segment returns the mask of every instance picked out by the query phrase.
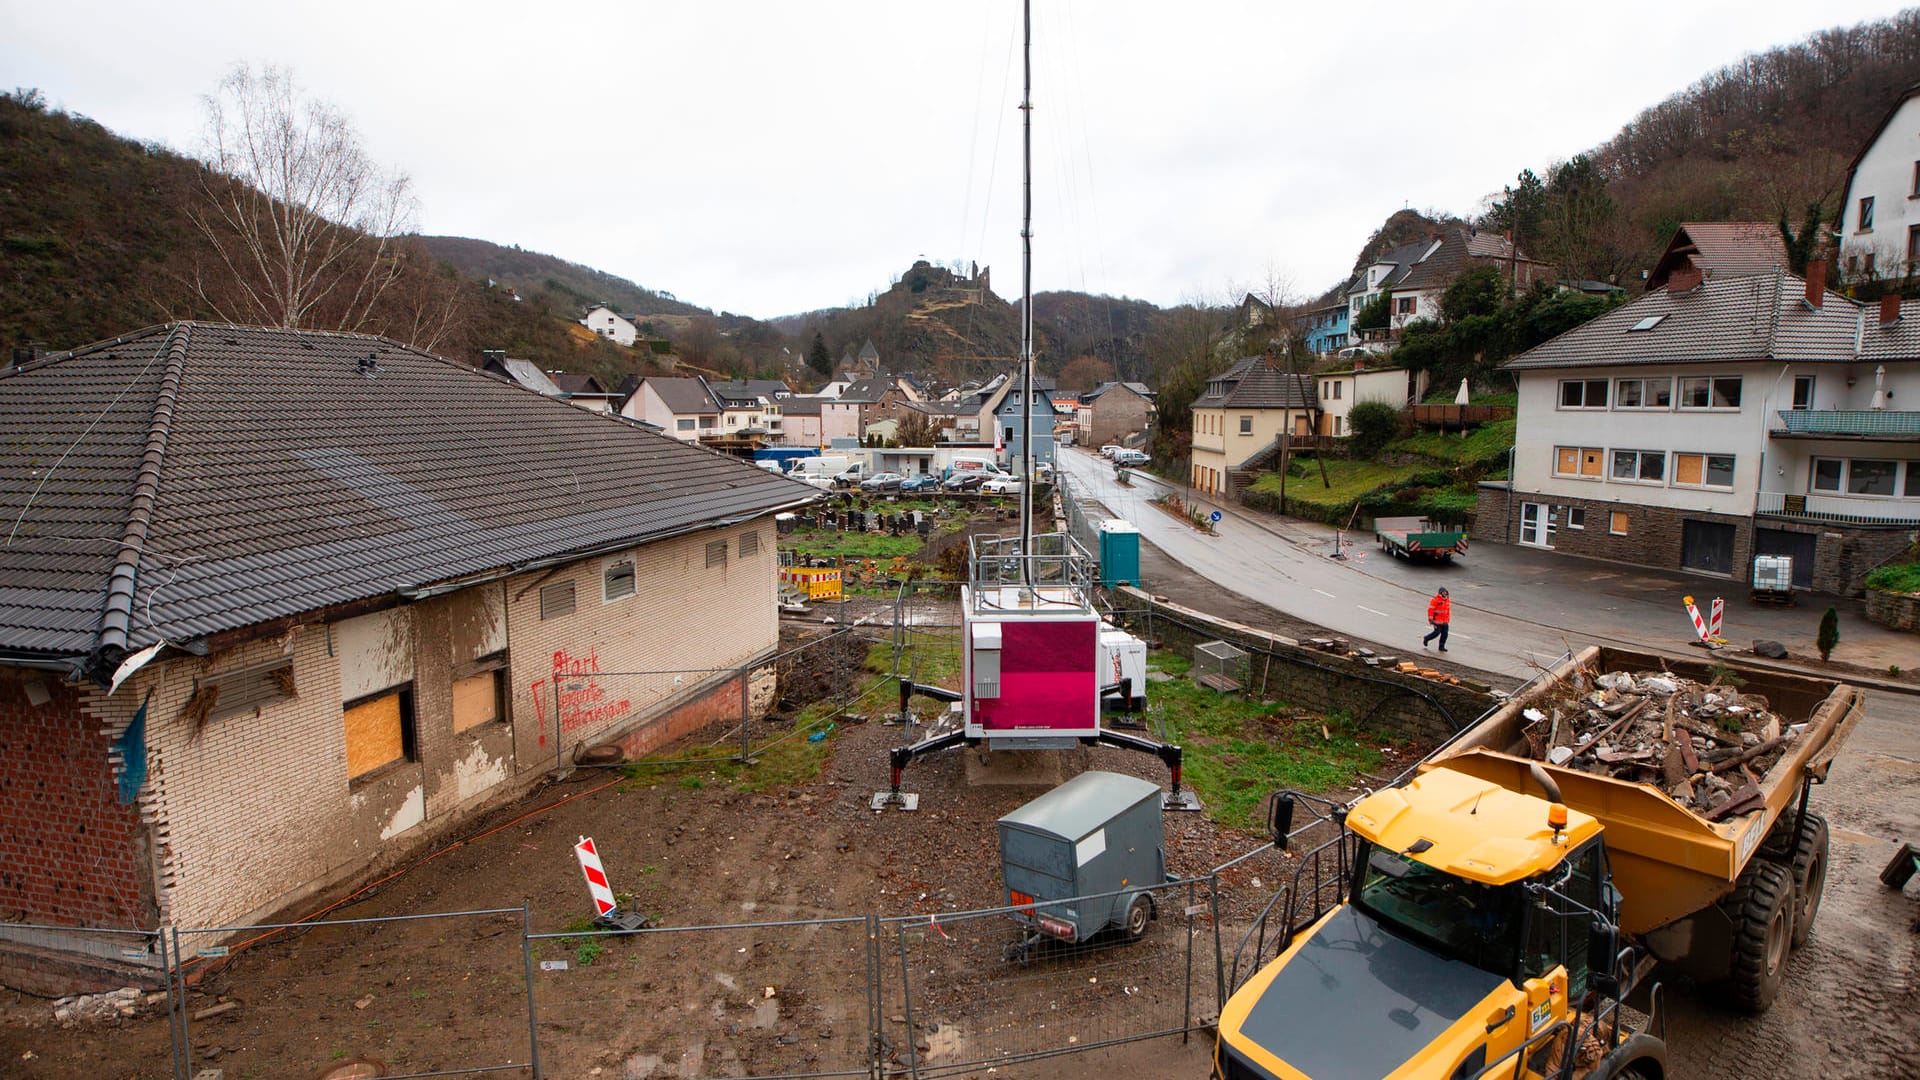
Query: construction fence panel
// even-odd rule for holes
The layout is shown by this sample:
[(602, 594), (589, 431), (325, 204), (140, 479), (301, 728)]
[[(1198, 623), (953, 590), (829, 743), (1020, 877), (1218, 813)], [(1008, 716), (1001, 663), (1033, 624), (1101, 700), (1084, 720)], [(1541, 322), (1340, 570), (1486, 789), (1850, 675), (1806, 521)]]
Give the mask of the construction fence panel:
[(879, 1008), (886, 1018), (881, 1046), (889, 1074), (931, 1078), (977, 1073), (987, 1069), (1158, 1037), (1189, 1037), (1217, 1016), (1219, 942), (1214, 894), (1206, 878), (1039, 904), (1040, 914), (1059, 909), (1083, 910), (1120, 901), (1117, 916), (1135, 894), (1150, 897), (1156, 915), (1141, 938), (1129, 940), (1123, 928), (1109, 928), (1076, 944), (1037, 934), (1015, 919), (1025, 909), (1013, 908), (882, 920), (880, 969), (899, 978), (882, 984)]
[(723, 925), (531, 935), (539, 1054), (545, 1076), (695, 1076), (707, 1078), (869, 1076), (875, 979), (870, 918), (845, 917)]
[[(361, 1060), (377, 1063), (382, 1077), (463, 1076), (534, 1068), (525, 949), (525, 908), (168, 931), (170, 952), (181, 959), (170, 982), (177, 1078), (188, 1080), (217, 1046), (216, 1064), (229, 1076), (316, 1075), (330, 1067)], [(248, 1033), (266, 1030), (309, 1032), (307, 1050), (289, 1059), (283, 1043), (270, 1053), (253, 1045)], [(444, 971), (451, 964), (462, 972), (459, 994), (412, 985), (411, 971)]]

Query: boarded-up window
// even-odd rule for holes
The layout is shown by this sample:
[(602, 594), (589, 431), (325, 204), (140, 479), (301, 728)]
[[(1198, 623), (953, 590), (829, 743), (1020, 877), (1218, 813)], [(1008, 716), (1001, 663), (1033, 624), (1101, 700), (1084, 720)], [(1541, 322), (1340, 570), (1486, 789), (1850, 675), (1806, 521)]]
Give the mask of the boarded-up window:
[(348, 705), (343, 712), (348, 771), (350, 779), (356, 779), (383, 767), (410, 757), (412, 750), (412, 711), (410, 689), (399, 688)]
[(1680, 453), (1675, 455), (1675, 463), (1673, 481), (1678, 484), (1695, 485), (1703, 484), (1704, 474), (1704, 455)]
[(453, 684), (453, 725), (456, 733), (500, 719), (500, 670), (489, 670), (455, 680)]
[(1602, 473), (1603, 453), (1599, 448), (1556, 447), (1555, 474), (1566, 476), (1600, 477)]
[(1609, 529), (1612, 534), (1624, 536), (1629, 534), (1629, 516), (1626, 511), (1611, 511)]
[(610, 602), (635, 595), (635, 563), (629, 559), (608, 564), (603, 571), (603, 601)]
[(544, 586), (540, 592), (541, 620), (548, 620), (571, 614), (575, 609), (575, 584), (569, 580)]
[(728, 546), (725, 540), (709, 542), (706, 547), (706, 566), (709, 568), (725, 566), (728, 560)]
[(761, 544), (759, 532), (749, 532), (742, 535), (739, 541), (740, 557), (744, 559), (755, 556), (759, 553)]
[(214, 696), (208, 719), (216, 720), (241, 715), (256, 715), (263, 707), (295, 696), (293, 659), (289, 656), (265, 663), (212, 675), (201, 681), (198, 692), (211, 692)]

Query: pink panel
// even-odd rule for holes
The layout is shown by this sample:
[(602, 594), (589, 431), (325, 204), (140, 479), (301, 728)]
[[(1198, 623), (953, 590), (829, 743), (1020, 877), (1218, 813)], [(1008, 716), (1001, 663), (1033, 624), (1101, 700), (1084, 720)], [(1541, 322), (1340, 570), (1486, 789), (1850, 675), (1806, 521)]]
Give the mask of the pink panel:
[(1001, 698), (975, 702), (976, 722), (988, 730), (1089, 730), (1097, 727), (1097, 621), (1017, 621), (1002, 622), (1002, 661)]

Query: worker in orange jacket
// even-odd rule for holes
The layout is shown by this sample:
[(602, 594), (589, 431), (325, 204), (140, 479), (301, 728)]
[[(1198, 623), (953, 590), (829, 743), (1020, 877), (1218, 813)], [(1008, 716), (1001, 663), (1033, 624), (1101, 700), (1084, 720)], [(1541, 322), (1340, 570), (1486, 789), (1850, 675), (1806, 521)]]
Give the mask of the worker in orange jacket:
[(1422, 639), (1423, 649), (1437, 636), (1439, 652), (1447, 651), (1446, 644), (1449, 632), (1451, 605), (1449, 593), (1445, 587), (1440, 587), (1435, 596), (1430, 599), (1427, 610), (1427, 617), (1432, 630)]

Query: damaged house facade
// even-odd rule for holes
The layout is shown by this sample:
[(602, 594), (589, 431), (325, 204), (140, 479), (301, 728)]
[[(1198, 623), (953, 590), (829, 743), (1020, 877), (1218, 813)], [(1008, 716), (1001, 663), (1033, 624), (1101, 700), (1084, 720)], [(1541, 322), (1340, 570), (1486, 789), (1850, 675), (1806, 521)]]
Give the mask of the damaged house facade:
[(13, 434), (0, 450), (0, 698), (0, 921), (62, 927), (57, 943), (0, 939), (51, 985), (85, 986), (87, 968), (125, 965), (124, 942), (89, 937), (84, 930), (245, 925), (395, 862), (485, 809), (522, 794), (580, 746), (617, 742), (634, 755), (770, 699), (776, 641), (774, 513), (817, 498), (812, 489), (617, 418), (588, 413), (464, 365), (370, 336), (181, 323), (0, 370), (0, 425)]

